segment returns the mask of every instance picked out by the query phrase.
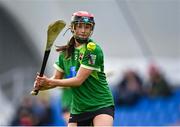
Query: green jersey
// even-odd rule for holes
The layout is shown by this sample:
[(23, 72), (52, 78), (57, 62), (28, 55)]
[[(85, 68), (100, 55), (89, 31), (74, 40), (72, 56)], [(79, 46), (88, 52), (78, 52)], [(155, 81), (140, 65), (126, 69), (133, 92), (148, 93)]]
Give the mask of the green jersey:
[(104, 71), (104, 58), (103, 53), (99, 45), (98, 45), (93, 42), (89, 42), (88, 44), (84, 44), (76, 48), (73, 54), (70, 58), (66, 59), (65, 57), (65, 53), (63, 51), (60, 55), (59, 58), (55, 64), (55, 68), (60, 71), (64, 72), (65, 76), (65, 78), (70, 78), (76, 76), (77, 70), (81, 67), (92, 70), (92, 72), (88, 78), (81, 85), (77, 87), (71, 87), (72, 91), (72, 95), (71, 112), (73, 114), (79, 114), (85, 112), (94, 111), (101, 108), (105, 107), (112, 106), (114, 105), (113, 98), (111, 91), (106, 80), (106, 77)]
[(70, 111), (72, 96), (72, 92), (71, 88), (62, 88), (61, 101), (62, 108), (67, 110)]

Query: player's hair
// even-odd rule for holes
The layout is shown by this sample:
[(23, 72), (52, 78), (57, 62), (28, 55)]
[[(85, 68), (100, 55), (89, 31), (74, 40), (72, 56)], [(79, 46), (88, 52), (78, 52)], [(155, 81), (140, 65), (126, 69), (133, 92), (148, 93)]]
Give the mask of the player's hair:
[[(72, 37), (71, 38), (66, 45), (62, 46), (56, 46), (56, 51), (59, 52), (65, 52), (65, 58), (67, 59), (71, 57), (74, 52), (75, 48), (75, 39), (76, 38)], [(87, 41), (87, 43), (88, 43), (88, 42)]]

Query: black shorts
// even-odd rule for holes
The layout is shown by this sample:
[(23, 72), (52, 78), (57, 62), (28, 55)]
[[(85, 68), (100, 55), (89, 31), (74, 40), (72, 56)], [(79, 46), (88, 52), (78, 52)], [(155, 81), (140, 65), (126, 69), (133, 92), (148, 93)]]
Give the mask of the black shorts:
[(70, 114), (69, 124), (70, 123), (77, 123), (77, 126), (92, 126), (93, 124), (93, 120), (95, 117), (96, 116), (102, 114), (107, 114), (113, 117), (114, 119), (114, 106), (108, 106), (110, 107), (105, 107), (97, 110), (95, 111), (82, 113), (80, 114)]

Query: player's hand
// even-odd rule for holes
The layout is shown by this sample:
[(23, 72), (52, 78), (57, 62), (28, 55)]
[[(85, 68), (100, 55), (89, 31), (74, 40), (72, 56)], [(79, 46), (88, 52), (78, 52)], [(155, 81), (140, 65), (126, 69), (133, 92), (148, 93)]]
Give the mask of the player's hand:
[(43, 90), (47, 88), (46, 87), (48, 88), (49, 87), (48, 84), (49, 80), (44, 74), (43, 77), (40, 77), (38, 73), (37, 75), (34, 83), (34, 88), (39, 90)]

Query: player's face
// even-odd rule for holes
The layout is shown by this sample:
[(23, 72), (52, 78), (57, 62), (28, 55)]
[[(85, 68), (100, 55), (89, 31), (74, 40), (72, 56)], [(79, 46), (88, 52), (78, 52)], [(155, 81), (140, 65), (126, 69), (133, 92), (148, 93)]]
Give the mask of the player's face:
[(84, 39), (88, 38), (90, 36), (92, 29), (92, 25), (90, 24), (81, 23), (77, 23), (76, 25), (75, 23), (75, 27), (74, 31), (76, 35), (77, 36)]

